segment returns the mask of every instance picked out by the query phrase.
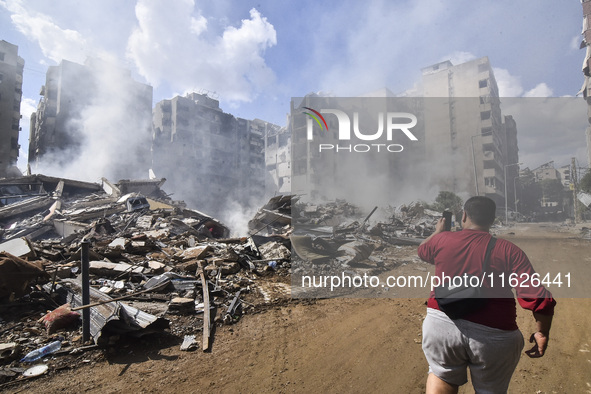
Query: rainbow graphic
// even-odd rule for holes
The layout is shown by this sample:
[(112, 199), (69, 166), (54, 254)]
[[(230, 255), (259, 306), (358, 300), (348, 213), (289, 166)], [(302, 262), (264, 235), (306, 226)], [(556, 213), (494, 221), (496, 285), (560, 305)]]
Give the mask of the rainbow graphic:
[(311, 108), (307, 107), (302, 107), (304, 108), (314, 113), (304, 112), (304, 114), (308, 115), (314, 119), (318, 124), (320, 127), (322, 131), (323, 128), (321, 121), (320, 123), (320, 119), (321, 119), (325, 126), (327, 131), (328, 131), (328, 127), (326, 122), (323, 116), (317, 111)]

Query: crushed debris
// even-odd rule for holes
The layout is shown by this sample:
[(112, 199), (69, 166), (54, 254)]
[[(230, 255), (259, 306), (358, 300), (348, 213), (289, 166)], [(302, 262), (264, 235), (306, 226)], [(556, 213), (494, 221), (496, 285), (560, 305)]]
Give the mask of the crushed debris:
[[(257, 308), (289, 297), (290, 242), (291, 222), (291, 196), (274, 198), (251, 223), (259, 223), (254, 235), (229, 239), (230, 231), (222, 222), (199, 211), (187, 208), (182, 201), (173, 201), (160, 188), (165, 180), (120, 181), (115, 184), (105, 179), (99, 184), (36, 175), (14, 179), (0, 179), (0, 311), (0, 384), (18, 380), (26, 368), (19, 361), (25, 354), (59, 340), (60, 348), (47, 357), (60, 363), (75, 362), (74, 354), (85, 352), (100, 354), (101, 349), (112, 349), (125, 336), (173, 335), (184, 339), (182, 350), (193, 350), (201, 345), (205, 351), (211, 347), (214, 325), (225, 325), (237, 323), (243, 314), (256, 312)], [(84, 241), (89, 243), (90, 303), (82, 304), (81, 245)], [(80, 314), (86, 309), (90, 311), (90, 342), (82, 342)], [(276, 283), (277, 293), (260, 285), (261, 281)], [(205, 337), (201, 344), (195, 340), (197, 332)], [(48, 364), (51, 371), (56, 366), (51, 360)]]
[[(19, 359), (28, 353), (58, 341), (61, 348), (47, 357), (50, 374), (57, 366), (74, 365), (79, 359), (100, 358), (103, 351), (116, 351), (117, 343), (127, 336), (145, 337), (170, 335), (178, 338), (182, 350), (211, 350), (216, 326), (236, 324), (244, 315), (286, 302), (293, 295), (292, 278), (304, 272), (329, 272), (334, 269), (361, 270), (377, 273), (415, 261), (406, 257), (412, 248), (432, 232), (440, 214), (415, 203), (390, 210), (387, 220), (370, 220), (379, 207), (364, 215), (359, 207), (342, 200), (318, 204), (300, 203), (298, 196), (282, 195), (271, 198), (251, 219), (247, 236), (230, 238), (230, 230), (220, 221), (170, 198), (161, 188), (165, 180), (123, 180), (115, 183), (103, 178), (100, 184), (36, 175), (14, 179), (0, 179), (0, 310), (0, 383), (18, 381), (26, 369)], [(89, 243), (88, 260), (90, 302), (82, 304), (81, 246)], [(90, 311), (90, 341), (83, 342), (80, 314)]]

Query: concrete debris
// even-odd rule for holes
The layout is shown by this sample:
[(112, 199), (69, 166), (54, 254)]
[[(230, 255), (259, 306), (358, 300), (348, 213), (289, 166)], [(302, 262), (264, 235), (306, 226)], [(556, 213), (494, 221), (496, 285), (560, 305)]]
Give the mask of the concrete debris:
[(425, 208), (423, 204), (418, 202), (384, 209), (380, 220), (375, 220), (374, 214), (380, 207), (375, 207), (364, 216), (359, 208), (343, 200), (322, 204), (296, 203), (294, 209), (294, 228), (290, 238), (296, 256), (292, 256), (292, 278), (305, 274), (327, 275), (347, 269), (354, 269), (356, 273), (365, 272), (374, 276), (392, 268), (397, 264), (406, 264), (382, 252), (391, 247), (402, 248), (406, 246), (416, 246), (434, 231), (437, 220), (441, 217), (441, 213)]
[(185, 335), (185, 336), (181, 345), (180, 350), (183, 351), (187, 351), (196, 350), (199, 346), (198, 340), (197, 342), (196, 340), (196, 336), (194, 335)]
[[(71, 368), (77, 362), (70, 352), (85, 348), (88, 354), (117, 351), (119, 341), (128, 336), (150, 338), (170, 335), (183, 340), (182, 351), (200, 347), (205, 351), (213, 351), (216, 327), (238, 323), (242, 316), (285, 301), (292, 296), (291, 275), (303, 272), (328, 272), (335, 267), (379, 271), (393, 263), (387, 246), (413, 245), (432, 232), (438, 214), (415, 204), (393, 210), (386, 220), (375, 220), (376, 207), (368, 214), (352, 204), (341, 200), (320, 204), (303, 203), (291, 195), (273, 197), (250, 219), (248, 236), (229, 238), (230, 230), (217, 219), (171, 199), (160, 188), (165, 180), (123, 180), (116, 183), (105, 179), (99, 184), (35, 175), (18, 179), (0, 180), (0, 250), (0, 298), (4, 298), (0, 323), (0, 344), (18, 344), (19, 354), (8, 361), (10, 368), (21, 368), (17, 357), (59, 339), (63, 348), (52, 356)], [(90, 302), (82, 305), (81, 245), (89, 243)], [(90, 342), (82, 342), (79, 310), (90, 311)], [(5, 368), (9, 375), (1, 379), (17, 379)], [(199, 333), (203, 338), (199, 343), (195, 339)], [(292, 270), (293, 261), (298, 261), (298, 266)], [(49, 311), (54, 311), (38, 322)]]
[[(291, 255), (291, 196), (277, 196), (259, 210), (251, 222), (254, 226), (249, 236), (229, 238), (230, 230), (218, 220), (202, 212), (187, 208), (183, 202), (173, 201), (160, 188), (165, 180), (120, 181), (116, 183), (103, 179), (100, 184), (36, 175), (15, 179), (0, 179), (0, 336), (2, 363), (10, 363), (9, 368), (22, 368), (18, 357), (59, 339), (63, 348), (54, 354), (63, 365), (74, 366), (76, 349), (88, 349), (89, 353), (105, 351), (115, 352), (124, 336), (142, 337), (149, 341), (152, 336), (172, 335), (184, 339), (182, 349), (189, 350), (200, 346), (211, 351), (216, 325), (236, 324), (245, 314), (289, 298)], [(81, 243), (88, 241), (89, 245), (90, 302), (83, 306), (81, 275)], [(90, 343), (82, 342), (80, 310), (90, 310)], [(19, 375), (4, 367), (1, 382), (14, 380)], [(194, 341), (198, 332), (203, 332), (203, 342)]]
[(12, 361), (19, 357), (20, 345), (14, 341), (9, 343), (0, 343), (0, 362)]
[(270, 199), (268, 203), (263, 206), (248, 223), (249, 233), (251, 236), (255, 235), (270, 236), (279, 234), (287, 236), (291, 233), (291, 225), (292, 221), (291, 216), (292, 204), (298, 201), (298, 197), (291, 195), (280, 195)]

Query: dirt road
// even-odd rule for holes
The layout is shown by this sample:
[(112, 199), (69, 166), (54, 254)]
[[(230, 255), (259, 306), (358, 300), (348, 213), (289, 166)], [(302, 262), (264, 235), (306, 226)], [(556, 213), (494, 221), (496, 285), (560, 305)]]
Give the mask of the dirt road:
[[(372, 392), (423, 393), (427, 367), (421, 348), (421, 324), (425, 313), (424, 298), (408, 299), (329, 299), (313, 301), (292, 301), (283, 306), (245, 317), (235, 326), (218, 328), (211, 353), (179, 351), (179, 342), (173, 338), (150, 339), (128, 343), (116, 353), (107, 353), (100, 359), (86, 360), (81, 354), (79, 365), (72, 370), (63, 370), (5, 389), (11, 392), (107, 392), (111, 393), (142, 392), (172, 392), (181, 393), (204, 392)], [(591, 300), (559, 298), (547, 355), (540, 359), (530, 359), (524, 355), (517, 368), (510, 387), (511, 393), (591, 393)], [(569, 271), (583, 283), (591, 279), (587, 274), (586, 266), (591, 264), (591, 241), (578, 239), (575, 232), (540, 224), (519, 226), (500, 236), (508, 239), (524, 249), (539, 272), (550, 269)], [(526, 338), (534, 329), (531, 313), (518, 310), (518, 323)], [(472, 393), (472, 389), (466, 385), (459, 392)]]

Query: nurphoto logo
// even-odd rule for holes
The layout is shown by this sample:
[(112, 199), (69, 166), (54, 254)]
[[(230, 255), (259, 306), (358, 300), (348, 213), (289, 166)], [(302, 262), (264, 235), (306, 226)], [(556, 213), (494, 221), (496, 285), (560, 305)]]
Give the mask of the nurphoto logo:
[[(396, 135), (405, 135), (410, 141), (418, 141), (417, 137), (411, 132), (412, 128), (417, 125), (417, 117), (411, 113), (401, 112), (377, 112), (377, 131), (368, 133), (361, 130), (359, 112), (353, 112), (353, 121), (352, 123), (350, 117), (345, 111), (334, 109), (322, 109), (318, 111), (309, 107), (302, 107), (311, 112), (302, 112), (308, 116), (307, 121), (307, 137), (308, 141), (313, 141), (314, 137), (314, 122), (323, 130), (329, 131), (329, 127), (325, 117), (321, 114), (330, 114), (336, 116), (338, 127), (338, 141), (348, 141), (355, 140), (376, 142), (381, 139), (383, 140), (384, 130), (385, 128), (385, 140), (390, 143)], [(364, 153), (373, 151), (378, 152), (402, 152), (404, 148), (402, 144), (380, 143), (366, 143), (342, 145), (341, 144), (319, 143), (319, 153), (324, 151)]]

